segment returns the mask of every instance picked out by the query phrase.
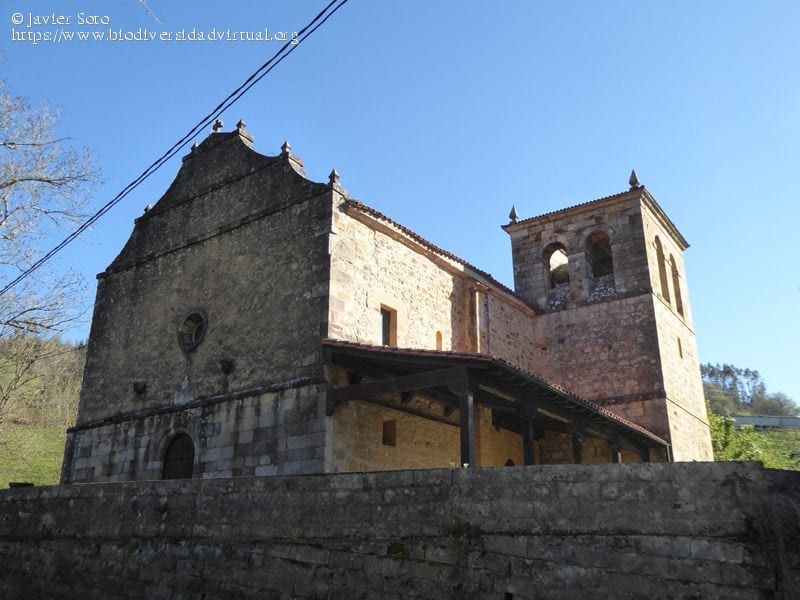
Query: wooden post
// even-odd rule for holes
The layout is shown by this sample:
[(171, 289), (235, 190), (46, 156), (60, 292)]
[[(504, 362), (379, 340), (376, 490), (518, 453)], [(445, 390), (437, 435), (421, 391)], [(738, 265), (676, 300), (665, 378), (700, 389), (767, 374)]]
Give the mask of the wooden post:
[(524, 464), (527, 466), (536, 464), (535, 447), (535, 420), (532, 414), (525, 414), (523, 426), (523, 444)]
[(460, 438), (461, 460), (462, 465), (467, 464), (471, 468), (476, 468), (475, 435), (474, 398), (473, 392), (468, 389), (460, 394)]
[(619, 440), (615, 438), (611, 442), (611, 453), (612, 463), (617, 464), (622, 462), (621, 446)]
[(574, 464), (583, 464), (583, 431), (581, 427), (573, 424), (572, 441), (573, 460)]

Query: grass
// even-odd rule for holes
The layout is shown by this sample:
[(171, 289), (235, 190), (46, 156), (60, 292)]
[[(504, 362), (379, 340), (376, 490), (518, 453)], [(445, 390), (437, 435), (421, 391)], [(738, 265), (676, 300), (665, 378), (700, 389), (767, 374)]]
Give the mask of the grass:
[(36, 485), (53, 485), (59, 483), (66, 433), (63, 427), (53, 426), (38, 426), (6, 422), (0, 426), (0, 489), (6, 488), (9, 482), (30, 482)]

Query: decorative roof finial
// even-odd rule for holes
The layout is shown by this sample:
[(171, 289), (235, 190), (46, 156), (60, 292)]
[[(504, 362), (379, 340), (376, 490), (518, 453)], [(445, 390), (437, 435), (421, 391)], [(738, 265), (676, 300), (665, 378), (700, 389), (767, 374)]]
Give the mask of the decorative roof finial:
[(237, 130), (242, 131), (246, 131), (246, 124), (243, 119), (241, 119), (236, 123)]
[(329, 176), (329, 184), (332, 185), (338, 185), (340, 182), (340, 176), (336, 170), (335, 167), (331, 172)]
[(633, 190), (637, 189), (642, 186), (639, 180), (635, 171), (636, 170), (632, 170), (631, 175), (629, 181), (631, 188), (629, 189)]
[(153, 208), (152, 204), (150, 204), (148, 203), (144, 208), (143, 212), (146, 213), (147, 213)]
[(196, 141), (192, 144), (191, 149), (193, 151), (195, 151), (198, 147), (198, 145)]
[(292, 153), (291, 152), (292, 148), (287, 139), (283, 144), (282, 143), (281, 150), (283, 155), (287, 156)]
[(221, 119), (216, 119), (212, 127), (212, 132), (217, 133), (221, 130), (224, 125), (223, 121), (219, 120)]
[(513, 204), (511, 210), (509, 214), (509, 219), (511, 223), (515, 223), (519, 222), (519, 216), (516, 208)]

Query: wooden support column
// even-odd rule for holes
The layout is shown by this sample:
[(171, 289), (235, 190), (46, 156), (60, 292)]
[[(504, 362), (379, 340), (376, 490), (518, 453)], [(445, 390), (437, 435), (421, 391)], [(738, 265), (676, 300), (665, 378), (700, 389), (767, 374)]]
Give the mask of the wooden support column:
[(476, 468), (476, 439), (475, 422), (474, 395), (471, 389), (466, 389), (460, 393), (459, 399), (460, 417), (460, 439), (461, 461), (462, 465), (468, 464), (470, 468)]
[(574, 464), (583, 464), (583, 428), (578, 425), (573, 425), (572, 438), (572, 444), (573, 460)]
[(617, 464), (622, 462), (621, 444), (618, 438), (615, 438), (610, 441), (612, 463)]
[(536, 464), (535, 447), (535, 420), (533, 416), (526, 416), (523, 431), (523, 442), (524, 464), (527, 466)]

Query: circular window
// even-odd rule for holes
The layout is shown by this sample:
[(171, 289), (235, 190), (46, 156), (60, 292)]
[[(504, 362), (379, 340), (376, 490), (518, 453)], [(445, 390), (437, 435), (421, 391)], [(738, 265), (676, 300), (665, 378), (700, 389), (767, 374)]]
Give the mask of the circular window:
[(207, 319), (203, 313), (195, 312), (185, 318), (178, 331), (178, 342), (182, 350), (186, 351), (190, 351), (196, 348), (202, 341), (207, 329)]

